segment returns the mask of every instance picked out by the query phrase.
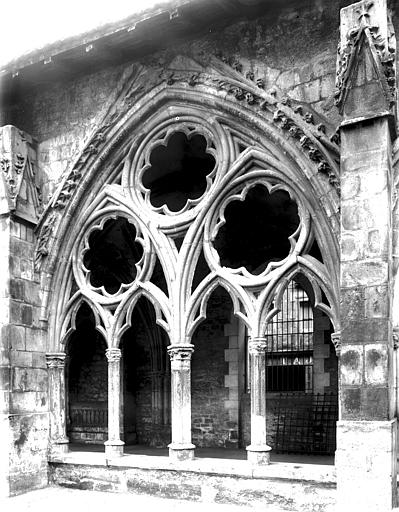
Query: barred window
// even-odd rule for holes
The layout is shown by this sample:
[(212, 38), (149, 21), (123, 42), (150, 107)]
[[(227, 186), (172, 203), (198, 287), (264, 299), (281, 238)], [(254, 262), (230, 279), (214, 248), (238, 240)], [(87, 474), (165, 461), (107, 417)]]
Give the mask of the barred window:
[[(266, 391), (271, 392), (283, 392), (300, 391), (308, 393), (313, 392), (313, 316), (312, 307), (305, 291), (297, 282), (291, 281), (283, 295), (280, 312), (274, 317), (268, 325), (266, 335), (268, 350), (266, 354)], [(250, 384), (249, 371), (247, 373), (247, 382), (248, 390)], [(247, 361), (247, 369), (249, 370), (249, 355)]]

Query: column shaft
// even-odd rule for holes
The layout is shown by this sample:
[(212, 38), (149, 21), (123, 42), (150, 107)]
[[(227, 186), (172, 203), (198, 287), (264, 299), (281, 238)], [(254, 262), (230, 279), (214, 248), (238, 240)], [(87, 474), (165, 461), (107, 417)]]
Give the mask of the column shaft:
[(66, 353), (47, 353), (46, 357), (48, 369), (49, 387), (50, 431), (51, 449), (53, 453), (64, 453), (68, 452), (68, 445), (69, 441), (66, 435), (66, 415), (65, 386), (65, 363)]
[(267, 445), (266, 432), (266, 339), (258, 337), (249, 340), (250, 368), (250, 382), (251, 404), (251, 443), (247, 448), (247, 452), (248, 460), (254, 463), (264, 465), (270, 463), (270, 454), (271, 448)]
[(172, 345), (167, 348), (171, 359), (171, 373), (172, 429), (172, 441), (169, 447), (169, 453), (171, 457), (180, 460), (190, 459), (194, 458), (194, 446), (191, 441), (191, 357), (193, 350), (193, 345)]
[(121, 391), (120, 380), (120, 373), (121, 351), (117, 348), (111, 348), (106, 351), (106, 355), (108, 362), (108, 439), (105, 443), (105, 449), (106, 457), (109, 458), (123, 455), (123, 449), (124, 443), (120, 438), (120, 395)]

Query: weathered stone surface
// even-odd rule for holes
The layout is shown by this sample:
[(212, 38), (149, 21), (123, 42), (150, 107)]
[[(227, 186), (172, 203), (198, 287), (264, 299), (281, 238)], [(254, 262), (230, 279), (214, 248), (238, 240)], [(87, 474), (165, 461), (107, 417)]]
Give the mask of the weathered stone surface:
[(365, 345), (365, 383), (369, 385), (382, 385), (387, 383), (388, 379), (389, 366), (388, 365), (388, 348), (386, 344), (373, 343), (369, 345)]
[(210, 474), (182, 469), (178, 471), (121, 467), (104, 470), (100, 467), (68, 464), (52, 463), (50, 467), (51, 473), (50, 478), (52, 482), (62, 486), (83, 489), (98, 489), (102, 488), (115, 492), (130, 492), (136, 494), (149, 494), (160, 497), (181, 499), (206, 503), (210, 502), (241, 505), (250, 505), (255, 507), (271, 505), (278, 506), (288, 510), (297, 510), (310, 511), (318, 509), (322, 512), (333, 511), (335, 496), (334, 485), (330, 483), (314, 485), (309, 482), (269, 478), (260, 474), (255, 478), (250, 476), (245, 478), (226, 474)]
[(362, 383), (363, 379), (363, 369), (364, 365), (363, 346), (356, 346), (345, 344), (341, 350), (341, 356), (340, 360), (341, 366), (341, 377), (343, 385), (358, 385)]
[(395, 503), (396, 497), (392, 492), (392, 488), (396, 490), (395, 471), (393, 467), (394, 460), (392, 456), (392, 442), (396, 435), (396, 420), (392, 421), (339, 421), (337, 425), (337, 442), (336, 463), (339, 468), (337, 475), (337, 484), (339, 491), (337, 498), (337, 506), (343, 509), (348, 507), (361, 508), (365, 510), (391, 510)]
[(341, 270), (342, 276), (342, 287), (371, 286), (384, 285), (388, 278), (388, 263), (381, 261), (367, 261), (357, 261), (355, 265), (351, 262), (343, 262)]
[(352, 387), (350, 388), (343, 388), (341, 391), (341, 400), (342, 414), (342, 418), (354, 418), (361, 417), (361, 408), (362, 404), (361, 393), (361, 387)]
[(351, 322), (344, 321), (342, 328), (342, 339), (346, 340), (349, 343), (368, 343), (377, 340), (384, 340), (388, 339), (389, 333), (389, 327), (385, 319), (380, 319), (372, 319), (360, 320), (355, 324)]

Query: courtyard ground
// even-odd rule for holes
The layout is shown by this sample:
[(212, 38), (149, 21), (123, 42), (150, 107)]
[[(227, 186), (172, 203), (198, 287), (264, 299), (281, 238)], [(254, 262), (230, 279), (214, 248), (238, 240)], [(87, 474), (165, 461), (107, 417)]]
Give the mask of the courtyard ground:
[(49, 487), (45, 489), (33, 491), (29, 493), (6, 499), (0, 500), (0, 512), (100, 512), (114, 510), (121, 512), (135, 510), (143, 510), (147, 512), (157, 511), (168, 512), (269, 512), (283, 512), (281, 509), (269, 506), (255, 507), (250, 507), (202, 502), (196, 502), (157, 498), (149, 496), (129, 494), (117, 494), (95, 491), (88, 491), (69, 489), (58, 487)]

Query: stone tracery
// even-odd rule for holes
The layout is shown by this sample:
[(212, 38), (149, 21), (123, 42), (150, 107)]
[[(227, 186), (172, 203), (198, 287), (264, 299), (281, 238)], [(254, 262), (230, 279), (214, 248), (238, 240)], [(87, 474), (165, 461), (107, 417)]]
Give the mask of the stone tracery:
[[(93, 201), (81, 210), (84, 214), (81, 230), (75, 234), (76, 242), (71, 245), (72, 259), (57, 276), (65, 280), (72, 270), (79, 289), (68, 304), (60, 300), (57, 306), (61, 316), (53, 326), (58, 338), (65, 339), (68, 329), (68, 320), (80, 301), (87, 298), (101, 321), (109, 349), (117, 348), (123, 334), (129, 329), (132, 313), (140, 297), (145, 297), (154, 305), (156, 321), (167, 333), (172, 347), (177, 347), (191, 342), (192, 334), (205, 317), (208, 300), (215, 288), (221, 285), (227, 290), (232, 300), (234, 312), (246, 326), (251, 337), (264, 337), (267, 323), (273, 315), (270, 305), (296, 272), (305, 272), (315, 289), (316, 306), (326, 312), (337, 327), (336, 300), (331, 299), (336, 293), (336, 278), (332, 261), (335, 248), (334, 236), (323, 229), (327, 222), (311, 193), (304, 195), (302, 183), (307, 183), (310, 168), (300, 168), (295, 161), (310, 161), (282, 137), (279, 142), (284, 148), (284, 153), (266, 134), (276, 131), (272, 118), (265, 126), (265, 136), (257, 136), (258, 144), (246, 148), (245, 135), (238, 146), (240, 128), (223, 121), (223, 116), (212, 114), (205, 122), (202, 107), (193, 104), (190, 108), (173, 106), (155, 122), (150, 119), (140, 132), (144, 135), (123, 146), (124, 160), (122, 175), (102, 187)], [(300, 222), (298, 229), (289, 234), (289, 254), (281, 260), (271, 263), (257, 275), (244, 270), (237, 272), (226, 269), (220, 263), (213, 242), (222, 213), (234, 198), (246, 197), (253, 187), (266, 187), (272, 197), (289, 196), (292, 205), (297, 204)], [(206, 177), (207, 184), (204, 193), (195, 199), (184, 199), (180, 209), (153, 205), (150, 196), (150, 189), (143, 187), (142, 181), (152, 161), (150, 156), (161, 140), (166, 143), (177, 133), (184, 133), (187, 138), (198, 135), (207, 141), (207, 150), (217, 163)], [(134, 226), (143, 251), (142, 258), (136, 263), (137, 273), (130, 283), (123, 282), (118, 293), (106, 289), (101, 292), (81, 274), (85, 264), (84, 253), (90, 246), (90, 233), (103, 229), (108, 221), (122, 216)], [(191, 456), (192, 446), (187, 447), (187, 432), (183, 431), (172, 439), (171, 454)], [(324, 265), (306, 254), (316, 233), (321, 243)], [(167, 294), (150, 280), (157, 259), (166, 281)], [(191, 288), (198, 259), (203, 252), (208, 269), (202, 279)], [(106, 446), (109, 453), (121, 453), (119, 439), (113, 439), (114, 443)], [(258, 452), (263, 445), (258, 443), (251, 448)], [(329, 304), (323, 303), (322, 292), (329, 298)], [(179, 376), (172, 374), (172, 388), (177, 385), (173, 380)], [(180, 238), (179, 250), (174, 242)], [(318, 217), (315, 223), (312, 218), (315, 213)], [(178, 407), (188, 407), (186, 401)], [(293, 155), (285, 153), (288, 147)], [(314, 173), (318, 173), (316, 161)], [(313, 186), (320, 186), (315, 180)]]

